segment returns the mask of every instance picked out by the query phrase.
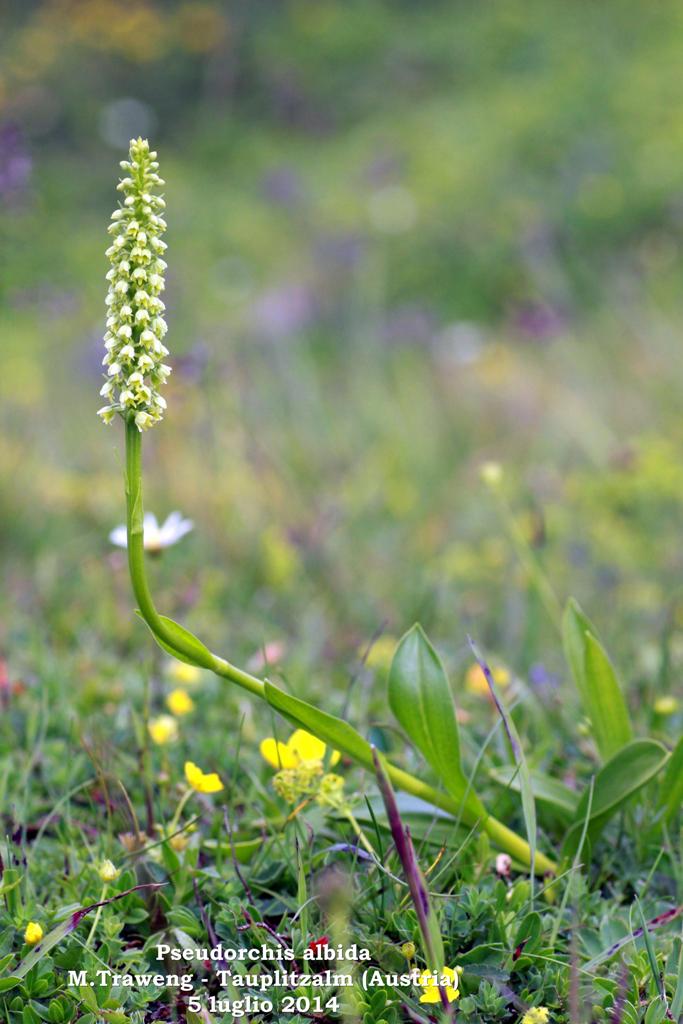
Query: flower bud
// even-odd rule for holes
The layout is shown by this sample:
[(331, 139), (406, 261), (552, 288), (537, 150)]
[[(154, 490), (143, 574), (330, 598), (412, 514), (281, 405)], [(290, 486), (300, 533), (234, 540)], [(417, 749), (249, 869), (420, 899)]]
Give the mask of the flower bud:
[(111, 860), (106, 859), (99, 865), (98, 873), (101, 880), (106, 883), (112, 882), (116, 880), (120, 873)]

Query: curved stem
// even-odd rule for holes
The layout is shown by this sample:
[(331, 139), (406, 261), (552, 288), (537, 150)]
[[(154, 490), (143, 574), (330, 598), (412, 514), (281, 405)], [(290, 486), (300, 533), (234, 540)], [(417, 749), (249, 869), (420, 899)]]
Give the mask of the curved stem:
[[(154, 634), (167, 645), (195, 663), (199, 660), (197, 651), (170, 630), (155, 607), (146, 576), (144, 561), (144, 512), (142, 494), (141, 455), (141, 436), (131, 417), (126, 422), (126, 481), (128, 564), (133, 590), (142, 616)], [(252, 693), (265, 698), (265, 688), (262, 681), (207, 650), (201, 660), (204, 667), (233, 682)]]
[[(131, 417), (126, 422), (126, 485), (128, 562), (131, 582), (141, 615), (155, 636), (173, 653), (213, 672), (220, 677), (227, 679), (261, 699), (267, 700), (264, 682), (213, 653), (202, 645), (196, 648), (170, 627), (155, 607), (145, 572), (144, 551), (144, 514), (142, 492), (141, 457), (141, 436)], [(437, 790), (399, 768), (388, 763), (386, 769), (391, 780), (398, 788), (415, 796), (458, 817), (462, 809), (452, 797)], [(475, 819), (462, 812), (462, 819), (472, 827), (479, 823), (494, 842), (526, 866), (530, 866), (531, 858), (529, 847), (525, 840), (491, 816)], [(541, 853), (536, 852), (535, 870), (540, 874), (556, 871), (556, 865)]]

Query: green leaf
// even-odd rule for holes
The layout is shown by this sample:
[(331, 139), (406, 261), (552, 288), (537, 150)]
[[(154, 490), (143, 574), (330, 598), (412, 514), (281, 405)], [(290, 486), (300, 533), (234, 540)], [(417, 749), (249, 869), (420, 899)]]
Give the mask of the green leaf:
[(0, 978), (0, 994), (8, 991), (20, 984), (22, 980), (20, 977), (12, 976), (7, 976), (9, 977)]
[(668, 824), (676, 815), (683, 804), (683, 734), (679, 739), (671, 755), (662, 784), (662, 792), (664, 800), (664, 817)]
[[(623, 804), (654, 778), (664, 767), (671, 756), (662, 744), (650, 739), (639, 739), (626, 745), (600, 769), (594, 780), (593, 795), (587, 836), (593, 842), (609, 820)], [(583, 793), (577, 806), (574, 824), (565, 840), (563, 853), (572, 856), (583, 826), (590, 797), (589, 786)]]
[[(633, 741), (619, 751), (596, 775), (591, 812), (591, 820), (613, 814), (623, 803), (654, 778), (667, 762), (670, 756), (665, 747), (657, 741), (649, 739), (640, 739)], [(588, 800), (587, 792), (583, 793), (577, 808), (577, 819), (582, 820)]]
[[(654, 991), (663, 996), (663, 989), (662, 982), (653, 943), (643, 911), (641, 903), (636, 896), (636, 904), (640, 921), (640, 925), (642, 932), (642, 936), (645, 946), (653, 982)], [(648, 1018), (646, 1014), (646, 1022)]]
[(271, 706), (297, 727), (301, 727), (317, 736), (327, 744), (352, 758), (365, 767), (373, 769), (373, 763), (370, 745), (350, 724), (276, 687), (266, 679), (264, 683), (266, 699)]
[[(530, 780), (534, 797), (539, 804), (545, 804), (566, 820), (573, 820), (575, 815), (578, 801), (578, 795), (562, 783), (548, 775), (536, 770), (530, 770)], [(521, 793), (521, 787), (518, 769), (514, 766), (497, 767), (491, 771), (492, 778), (499, 784), (517, 793)]]
[(513, 759), (517, 767), (523, 813), (530, 853), (531, 880), (531, 899), (533, 903), (533, 878), (535, 871), (535, 865), (537, 834), (537, 820), (535, 802), (529, 770), (520, 738), (514, 722), (498, 695), (492, 673), (487, 663), (479, 654), (470, 638), (470, 647), (485, 677), (498, 712), (502, 719)]
[(603, 760), (607, 760), (615, 754), (633, 738), (633, 732), (626, 703), (614, 669), (597, 636), (595, 629), (574, 600), (570, 598), (563, 617), (563, 641), (565, 654), (586, 713), (590, 721), (597, 748)]
[(670, 1008), (673, 1019), (678, 1021), (683, 1010), (683, 941), (681, 941), (680, 946), (676, 986), (672, 1003)]
[(453, 798), (461, 802), (467, 793), (466, 805), (478, 813), (485, 813), (477, 795), (471, 790), (461, 765), (459, 735), (453, 700), (447, 678), (439, 657), (419, 625), (414, 625), (402, 638), (395, 653), (389, 673), (388, 688), (389, 704), (394, 715), (406, 733), (428, 762)]
[(537, 912), (533, 911), (525, 916), (520, 925), (514, 940), (513, 946), (517, 948), (523, 945), (523, 952), (528, 954), (535, 951), (539, 947), (542, 930), (542, 921), (540, 916)]
[(428, 968), (433, 971), (441, 971), (445, 964), (445, 953), (439, 920), (429, 893), (426, 881), (419, 864), (410, 833), (402, 821), (393, 789), (387, 773), (385, 760), (379, 752), (375, 752), (374, 765), (379, 789), (381, 794), (395, 847), (408, 887), (422, 937), (424, 953)]
[(193, 634), (183, 626), (166, 616), (159, 615), (166, 634), (171, 638), (171, 642), (164, 638), (160, 637), (153, 627), (144, 617), (140, 611), (136, 609), (136, 614), (145, 621), (160, 647), (171, 656), (181, 661), (198, 667), (211, 669), (214, 663), (213, 656), (207, 647)]

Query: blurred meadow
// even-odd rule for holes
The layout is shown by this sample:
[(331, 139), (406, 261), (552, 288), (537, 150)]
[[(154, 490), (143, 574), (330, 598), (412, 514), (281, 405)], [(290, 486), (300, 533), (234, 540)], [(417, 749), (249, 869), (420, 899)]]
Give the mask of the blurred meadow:
[[(518, 696), (532, 695), (528, 746), (562, 763), (555, 741), (561, 717), (574, 728), (581, 714), (553, 627), (509, 535), (525, 539), (561, 600), (573, 593), (595, 621), (620, 670), (639, 730), (664, 739), (680, 731), (681, 705), (658, 715), (655, 698), (682, 695), (683, 309), (683, 11), (678, 3), (429, 2), (309, 0), (242, 3), (104, 0), (8, 1), (0, 14), (0, 678), (6, 704), (0, 798), (9, 817), (29, 814), (31, 751), (40, 739), (46, 808), (81, 777), (90, 757), (125, 776), (137, 765), (129, 737), (141, 708), (142, 679), (152, 676), (151, 704), (163, 710), (162, 674), (145, 627), (135, 618), (124, 556), (107, 534), (124, 519), (122, 430), (99, 424), (107, 233), (118, 167), (132, 136), (150, 137), (167, 183), (169, 409), (163, 423), (145, 435), (145, 506), (162, 518), (176, 508), (196, 524), (193, 533), (149, 565), (159, 606), (240, 665), (277, 643), (280, 683), (366, 729), (386, 722), (383, 641), (362, 669), (362, 654), (378, 635), (391, 641), (418, 619), (439, 647), (472, 730), (471, 751), (492, 725), (491, 710), (461, 684), (469, 666), (468, 631), (514, 673)], [(180, 742), (184, 753), (226, 758), (239, 719), (247, 751), (272, 731), (272, 715), (215, 679), (196, 698), (200, 717)], [(504, 508), (481, 479), (480, 467), (500, 463)], [(27, 759), (14, 790), (11, 745), (18, 739)]]
[(194, 536), (159, 569), (160, 583), (181, 581), (189, 613), (240, 658), (276, 634), (311, 667), (348, 669), (358, 646), (386, 622), (393, 632), (418, 617), (445, 642), (460, 647), (466, 621), (520, 667), (554, 656), (476, 469), (483, 459), (501, 462), (514, 512), (561, 596), (573, 591), (600, 620), (605, 635), (636, 665), (663, 641), (681, 648), (677, 610), (681, 555), (678, 509), (683, 492), (679, 406), (682, 212), (681, 15), (676, 5), (600, 4), (391, 5), (382, 3), (166, 4), (61, 1), (11, 6), (4, 16), (0, 97), (2, 237), (2, 642), (20, 662), (28, 629), (50, 650), (93, 651), (136, 637), (124, 574), (107, 548), (107, 532), (122, 519), (121, 433), (94, 420), (100, 369), (107, 217), (115, 199), (112, 171), (133, 134), (149, 135), (160, 150), (167, 186), (170, 281), (167, 296), (174, 373), (167, 422), (148, 439), (148, 506), (160, 514), (178, 507), (198, 524)]

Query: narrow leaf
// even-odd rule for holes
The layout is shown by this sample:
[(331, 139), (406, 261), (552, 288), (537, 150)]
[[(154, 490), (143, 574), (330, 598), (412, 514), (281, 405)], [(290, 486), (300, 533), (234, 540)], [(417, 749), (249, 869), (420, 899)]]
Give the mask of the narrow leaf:
[[(394, 715), (406, 733), (433, 769), (448, 791), (456, 800), (461, 801), (468, 791), (469, 785), (461, 764), (459, 735), (453, 700), (447, 678), (439, 657), (419, 625), (414, 625), (402, 638), (395, 653), (390, 670), (388, 684), (389, 704)], [(475, 794), (470, 789), (467, 804), (479, 813), (483, 813), (483, 808)]]
[(603, 760), (609, 759), (634, 737), (626, 703), (614, 669), (598, 638), (595, 629), (574, 600), (570, 598), (563, 617), (563, 639), (565, 654), (585, 711), (590, 721), (597, 748)]
[(492, 697), (503, 722), (513, 758), (517, 766), (523, 813), (531, 855), (531, 892), (533, 901), (533, 878), (535, 870), (535, 864), (537, 833), (537, 822), (534, 795), (528, 766), (517, 729), (512, 718), (507, 712), (499, 698), (491, 670), (486, 661), (482, 658), (472, 640), (468, 638), (471, 649), (486, 679)]
[[(606, 814), (613, 814), (622, 804), (656, 776), (666, 764), (670, 756), (665, 747), (657, 741), (649, 739), (633, 740), (617, 754), (596, 774), (594, 786), (591, 819), (601, 818)], [(582, 820), (587, 803), (588, 794), (586, 790), (582, 795), (577, 807), (576, 818)]]
[[(594, 841), (607, 823), (623, 804), (654, 778), (665, 767), (671, 756), (663, 745), (655, 740), (643, 739), (633, 741), (624, 747), (602, 767), (595, 777), (588, 833), (589, 840)], [(571, 856), (586, 815), (590, 793), (585, 789), (577, 806), (574, 825), (565, 840), (563, 852)]]
[(679, 739), (671, 755), (662, 784), (662, 791), (665, 809), (664, 814), (667, 823), (671, 822), (683, 805), (683, 734)]
[(365, 767), (372, 769), (373, 764), (371, 748), (368, 742), (348, 723), (292, 695), (285, 692), (266, 680), (265, 684), (265, 695), (269, 704), (293, 724), (303, 728), (317, 736), (327, 744), (351, 757)]
[(604, 649), (592, 633), (585, 633), (585, 675), (589, 701), (587, 709), (592, 724), (597, 746), (603, 759), (609, 759), (633, 739), (633, 732), (626, 703), (614, 669)]
[(670, 1008), (673, 1019), (677, 1022), (683, 1012), (683, 935), (680, 941), (680, 945), (678, 967), (676, 985), (672, 1003)]
[(445, 956), (442, 938), (437, 918), (430, 900), (426, 882), (418, 864), (409, 830), (403, 824), (391, 784), (382, 762), (382, 758), (377, 750), (373, 748), (372, 752), (376, 777), (385, 807), (394, 843), (402, 866), (405, 879), (408, 884), (423, 940), (427, 965), (431, 971), (442, 972), (445, 962)]
[[(575, 817), (578, 800), (578, 794), (551, 776), (531, 768), (529, 775), (533, 794), (537, 803), (546, 805), (566, 820), (571, 820)], [(491, 770), (491, 777), (499, 784), (517, 793), (521, 792), (519, 773), (515, 766), (502, 766)]]
[[(612, 958), (624, 948), (643, 935), (643, 928), (639, 927), (633, 930), (630, 934), (619, 940), (595, 956), (582, 966), (585, 972), (591, 972), (602, 963)], [(677, 906), (667, 910), (646, 922), (647, 932), (652, 932), (676, 919), (683, 911), (683, 906)]]

